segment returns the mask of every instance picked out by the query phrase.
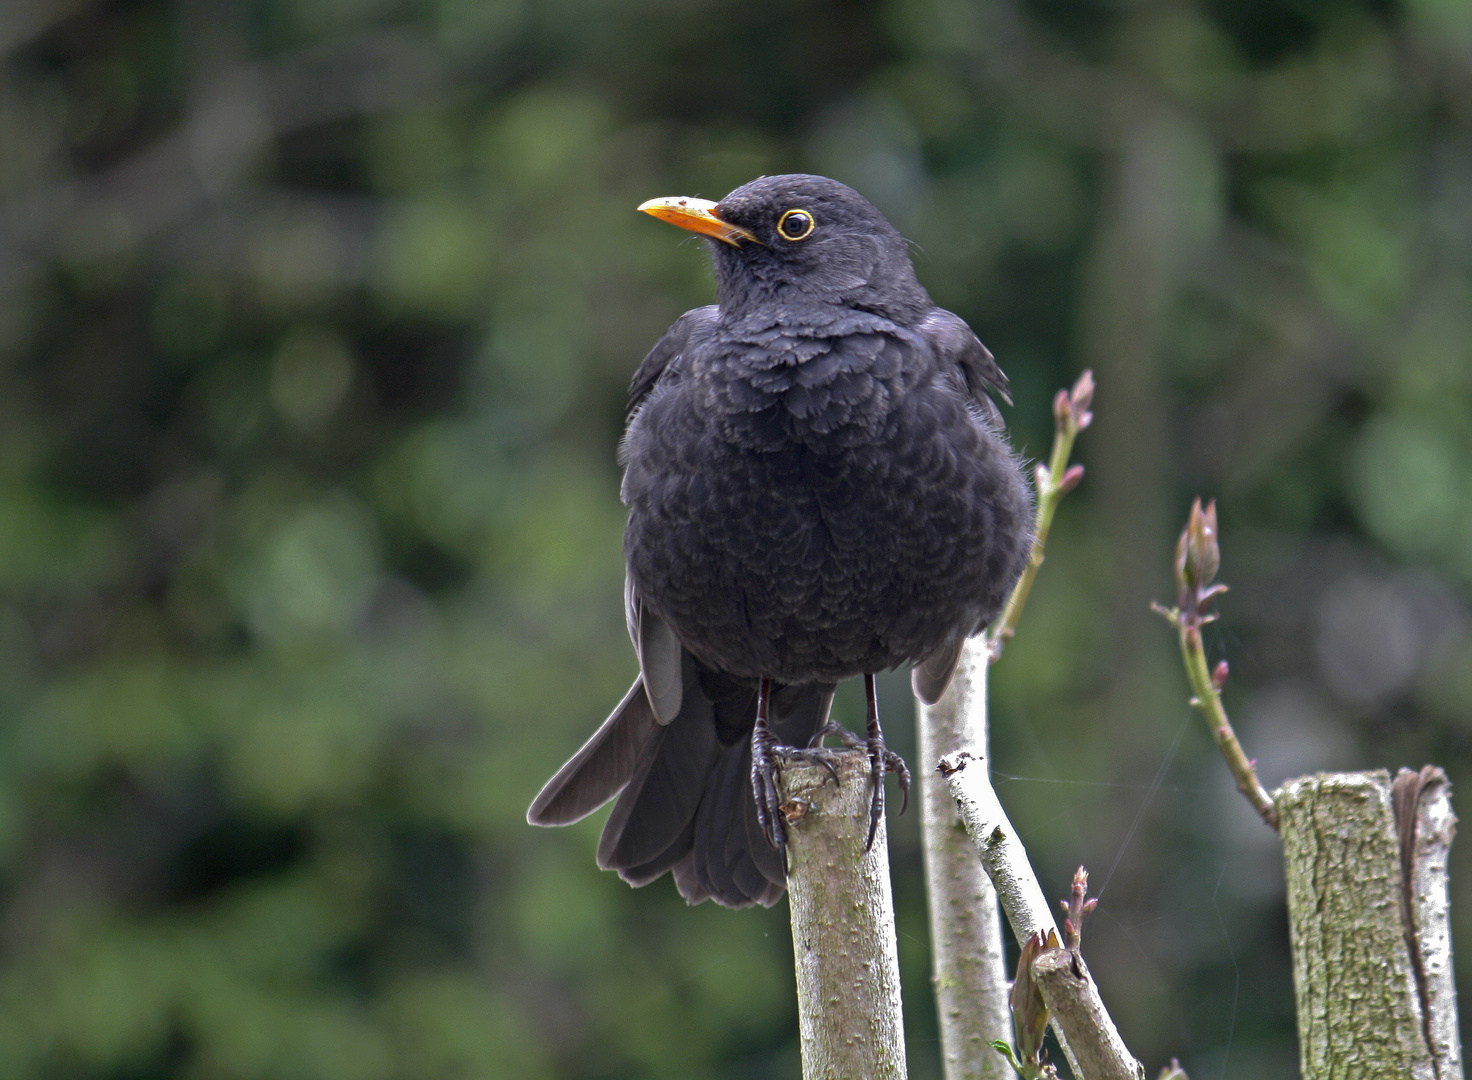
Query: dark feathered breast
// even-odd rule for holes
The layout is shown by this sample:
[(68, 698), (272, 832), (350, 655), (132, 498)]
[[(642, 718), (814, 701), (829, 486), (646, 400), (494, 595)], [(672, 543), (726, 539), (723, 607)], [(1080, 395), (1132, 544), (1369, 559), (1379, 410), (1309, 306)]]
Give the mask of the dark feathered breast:
[(1010, 452), (973, 407), (925, 338), (875, 315), (843, 309), (719, 325), (681, 351), (632, 420), (625, 446), (625, 496), (632, 509), (624, 547), (635, 589), (697, 656), (721, 670), (752, 679), (766, 674), (785, 682), (830, 681), (915, 661), (992, 620), (1004, 601), (1020, 536), (1026, 536), (1029, 507)]

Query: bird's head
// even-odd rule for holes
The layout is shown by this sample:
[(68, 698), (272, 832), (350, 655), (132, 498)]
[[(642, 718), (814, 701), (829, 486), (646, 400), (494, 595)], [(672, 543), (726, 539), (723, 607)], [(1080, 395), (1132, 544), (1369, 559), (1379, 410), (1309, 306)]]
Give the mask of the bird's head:
[(915, 277), (905, 240), (875, 207), (850, 187), (819, 175), (794, 174), (760, 178), (732, 191), (718, 202), (685, 197), (654, 199), (638, 208), (671, 224), (708, 236), (717, 275), (718, 297), (723, 309), (739, 312), (761, 304), (840, 304), (876, 312), (906, 323), (922, 317), (933, 304)]

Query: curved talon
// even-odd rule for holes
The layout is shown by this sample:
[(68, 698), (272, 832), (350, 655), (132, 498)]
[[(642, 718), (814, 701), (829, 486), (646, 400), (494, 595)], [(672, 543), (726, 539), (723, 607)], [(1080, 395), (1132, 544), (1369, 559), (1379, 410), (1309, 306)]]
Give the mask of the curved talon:
[(871, 772), (873, 780), (873, 794), (871, 800), (869, 830), (865, 846), (865, 852), (870, 851), (877, 833), (878, 824), (882, 820), (885, 804), (884, 778), (885, 770), (881, 752), (871, 743), (870, 750)]
[(832, 760), (833, 751), (825, 747), (809, 745), (805, 748), (783, 747), (782, 752), (784, 757), (790, 761), (801, 762), (820, 765), (825, 769), (836, 786), (841, 786), (841, 781), (836, 768)]
[(826, 754), (819, 753), (805, 754), (800, 755), (803, 760), (808, 760), (820, 765), (825, 768), (836, 787), (841, 787), (841, 782), (835, 766)]
[(829, 719), (817, 730), (807, 744), (807, 749), (821, 749), (824, 741), (827, 737), (836, 737), (843, 741), (847, 747), (851, 749), (859, 745), (859, 740), (844, 726), (833, 720)]
[(902, 793), (902, 806), (899, 812), (902, 816), (907, 809), (911, 783), (911, 774), (905, 762), (897, 753), (886, 751), (886, 772), (893, 772), (897, 774), (899, 786)]

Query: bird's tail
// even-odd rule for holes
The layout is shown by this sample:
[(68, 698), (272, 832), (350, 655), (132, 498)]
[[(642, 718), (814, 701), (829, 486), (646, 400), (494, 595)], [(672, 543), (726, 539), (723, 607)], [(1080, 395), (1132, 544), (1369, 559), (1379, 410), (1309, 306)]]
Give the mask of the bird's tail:
[[(692, 904), (710, 898), (727, 907), (774, 904), (786, 886), (779, 855), (767, 842), (758, 823), (752, 790), (750, 735), (755, 716), (758, 684), (707, 670), (685, 654), (685, 690), (679, 712), (668, 725), (658, 725), (640, 678), (596, 733), (544, 787), (527, 814), (534, 825), (564, 825), (580, 819), (617, 795), (617, 802), (605, 826), (598, 849), (598, 864), (638, 887), (672, 870), (679, 892)], [(775, 686), (771, 702), (771, 727), (779, 743), (803, 746), (826, 720), (834, 688), (830, 685)]]

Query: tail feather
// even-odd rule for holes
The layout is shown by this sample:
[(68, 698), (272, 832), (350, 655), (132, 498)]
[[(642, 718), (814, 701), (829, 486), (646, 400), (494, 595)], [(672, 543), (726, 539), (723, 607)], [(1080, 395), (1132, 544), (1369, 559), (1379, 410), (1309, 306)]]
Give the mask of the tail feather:
[(936, 651), (914, 666), (912, 673), (912, 687), (917, 697), (926, 705), (934, 705), (944, 694), (958, 665), (966, 639), (957, 639)]
[(686, 880), (676, 877), (677, 886), (690, 904), (710, 896), (724, 906), (739, 908), (758, 903), (769, 907), (779, 899), (786, 887), (779, 854), (769, 844), (758, 823), (750, 779), (751, 754), (749, 740), (727, 747), (712, 777), (698, 815), (694, 837), (692, 875)]
[(692, 816), (681, 832), (662, 851), (643, 863), (617, 868), (620, 877), (634, 887), (641, 887), (653, 881), (676, 866), (693, 850), (692, 840), (695, 829), (695, 820)]
[(691, 905), (695, 905), (711, 898), (709, 892), (705, 890), (701, 884), (694, 868), (694, 852), (693, 848), (670, 869), (680, 895)]
[(596, 810), (619, 793), (630, 779), (657, 724), (641, 679), (637, 678), (629, 691), (607, 719), (572, 758), (548, 781), (529, 808), (527, 819), (531, 825), (558, 826), (574, 823)]
[[(770, 907), (786, 888), (780, 855), (768, 842), (758, 820), (750, 778), (751, 754), (749, 738), (744, 736), (724, 750), (722, 760), (713, 772), (697, 819), (693, 868), (699, 889), (725, 906), (744, 907), (757, 902)], [(779, 687), (772, 696), (772, 727), (778, 741), (793, 745), (805, 745), (827, 716), (833, 693), (831, 685)]]
[[(638, 767), (621, 794), (605, 826), (598, 849), (597, 864), (604, 869), (628, 870), (653, 861), (669, 849), (691, 824), (720, 749), (708, 699), (699, 694), (687, 694), (679, 714), (648, 741)], [(684, 852), (678, 852), (670, 865)]]
[[(743, 799), (751, 799), (749, 779), (742, 768), (744, 741), (725, 749), (720, 763), (712, 775), (698, 815), (694, 844), (694, 869), (703, 889), (726, 906), (744, 906), (752, 900), (735, 882), (729, 867), (726, 841), (732, 820), (739, 814)], [(749, 761), (749, 748), (745, 752)]]
[[(598, 846), (597, 863), (638, 887), (670, 871), (681, 894), (691, 904), (710, 899), (728, 907), (775, 904), (786, 887), (780, 856), (768, 843), (757, 818), (750, 776), (750, 736), (755, 714), (756, 684), (700, 668), (684, 653), (685, 677), (677, 713), (667, 725), (660, 725), (640, 677), (608, 719), (568, 763), (548, 782), (528, 811), (528, 821), (537, 825), (570, 824), (617, 796)], [(827, 716), (835, 689), (830, 685), (776, 686), (771, 698), (771, 727), (778, 742), (804, 746)]]
[[(731, 881), (743, 896), (759, 903), (772, 889), (772, 903), (785, 887), (785, 879), (781, 874), (780, 856), (766, 841), (765, 836), (750, 837), (747, 831), (743, 814), (741, 818), (733, 822), (728, 835), (726, 856)], [(775, 864), (778, 880), (773, 881), (761, 865), (764, 854)]]

